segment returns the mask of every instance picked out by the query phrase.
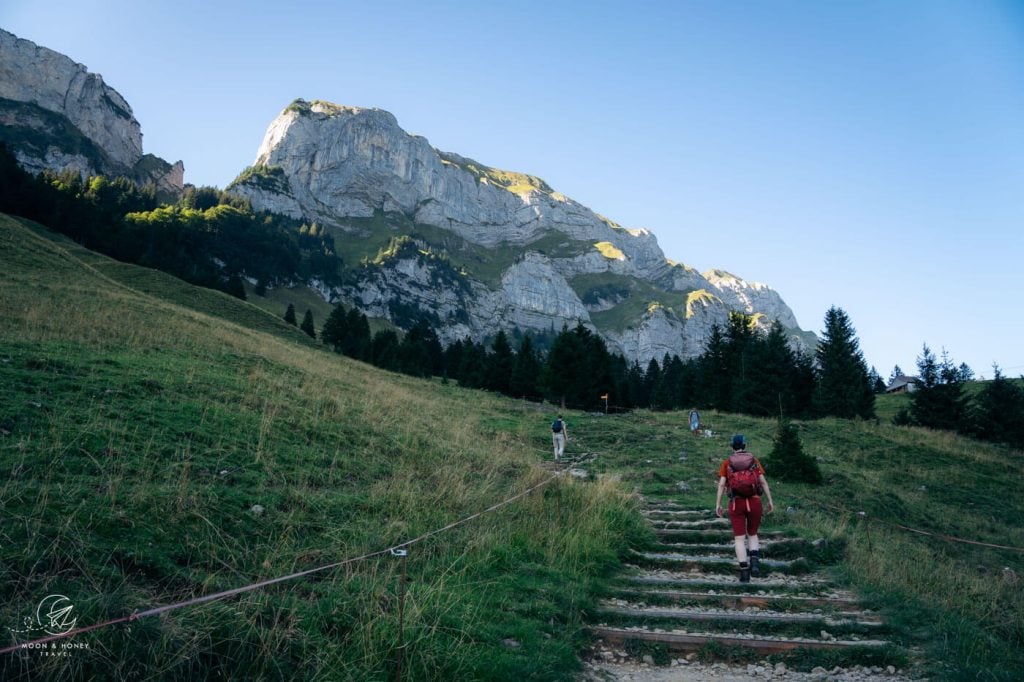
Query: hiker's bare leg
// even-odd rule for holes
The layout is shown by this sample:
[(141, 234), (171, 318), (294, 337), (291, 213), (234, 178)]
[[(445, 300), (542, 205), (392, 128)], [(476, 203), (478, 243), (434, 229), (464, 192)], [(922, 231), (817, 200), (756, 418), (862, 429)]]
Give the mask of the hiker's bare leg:
[(740, 564), (745, 564), (748, 560), (747, 550), (745, 540), (745, 536), (734, 536), (736, 556)]

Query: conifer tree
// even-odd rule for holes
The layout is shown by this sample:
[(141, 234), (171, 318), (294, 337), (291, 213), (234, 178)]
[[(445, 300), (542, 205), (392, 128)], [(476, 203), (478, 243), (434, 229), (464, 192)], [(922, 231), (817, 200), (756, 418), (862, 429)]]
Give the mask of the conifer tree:
[(746, 394), (744, 412), (758, 416), (769, 416), (779, 413), (781, 409), (787, 415), (797, 414), (793, 392), (794, 376), (796, 371), (793, 352), (789, 349), (789, 343), (782, 325), (776, 320), (765, 335), (752, 338), (747, 344), (748, 348), (744, 354)]
[(323, 324), (321, 331), (321, 341), (326, 345), (332, 346), (335, 352), (342, 352), (342, 347), (346, 332), (346, 321), (347, 315), (342, 305), (336, 304), (330, 314)]
[(643, 369), (640, 366), (638, 360), (636, 360), (628, 367), (625, 383), (626, 387), (626, 391), (623, 397), (625, 406), (632, 407), (649, 407), (650, 404), (649, 397), (645, 395), (645, 378)]
[(885, 382), (884, 382), (874, 366), (872, 366), (869, 372), (869, 381), (875, 394), (882, 394), (885, 392), (886, 386)]
[(487, 379), (487, 389), (505, 394), (510, 394), (511, 377), (514, 360), (514, 355), (506, 333), (502, 329), (496, 336), (492, 344), (491, 351), (488, 356)]
[(727, 397), (726, 408), (733, 412), (751, 413), (751, 402), (756, 389), (754, 382), (754, 370), (757, 363), (753, 357), (756, 340), (752, 317), (738, 312), (731, 312), (725, 332), (726, 347)]
[(664, 409), (664, 406), (658, 403), (658, 397), (655, 392), (661, 380), (661, 369), (659, 363), (655, 358), (651, 358), (644, 374), (644, 395), (645, 403), (653, 409)]
[(599, 396), (611, 390), (611, 357), (602, 339), (579, 323), (572, 331), (565, 329), (557, 336), (549, 352), (542, 376), (546, 397), (553, 402), (581, 408), (597, 407), (603, 403)]
[(304, 314), (303, 320), (299, 328), (314, 340), (316, 338), (316, 334), (313, 316), (311, 309), (307, 309)]
[(730, 366), (728, 359), (729, 355), (725, 337), (720, 326), (716, 322), (712, 327), (710, 335), (699, 363), (700, 398), (697, 402), (705, 404), (709, 407), (725, 410), (730, 408), (731, 388)]
[(400, 371), (399, 340), (397, 334), (392, 330), (388, 329), (377, 332), (373, 337), (371, 343), (371, 360), (373, 365), (393, 371)]
[(963, 389), (962, 371), (953, 364), (945, 350), (943, 350), (940, 362), (925, 343), (917, 362), (919, 376), (917, 386), (911, 396), (910, 416), (914, 424), (930, 428), (957, 431), (966, 433), (970, 431), (966, 400)]
[(509, 391), (514, 397), (521, 397), (529, 399), (535, 399), (539, 396), (538, 385), (541, 369), (540, 362), (533, 348), (532, 336), (528, 334), (522, 339), (519, 350), (514, 359)]
[(824, 330), (816, 352), (818, 367), (818, 381), (814, 396), (815, 413), (820, 416), (834, 416), (844, 418), (860, 417), (866, 419), (874, 417), (874, 394), (871, 387), (866, 363), (859, 347), (854, 328), (845, 312), (834, 306), (826, 313)]
[(294, 326), (297, 326), (297, 322), (295, 310), (293, 303), (289, 303), (283, 318), (285, 322)]
[(796, 427), (787, 419), (780, 417), (777, 423), (777, 427), (773, 442), (773, 447), (766, 460), (765, 467), (772, 477), (784, 481), (820, 484), (823, 479), (821, 472), (816, 460), (804, 452)]
[(1019, 447), (1024, 443), (1024, 388), (1003, 376), (998, 365), (993, 365), (994, 379), (984, 383), (974, 402), (974, 416), (972, 423), (975, 435), (980, 439), (1013, 445)]

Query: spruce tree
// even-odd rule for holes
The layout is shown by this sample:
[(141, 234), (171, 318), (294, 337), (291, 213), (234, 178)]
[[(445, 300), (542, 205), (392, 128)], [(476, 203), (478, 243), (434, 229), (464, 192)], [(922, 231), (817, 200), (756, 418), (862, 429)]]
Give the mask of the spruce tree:
[(962, 372), (953, 363), (944, 349), (940, 362), (925, 343), (921, 356), (916, 360), (919, 374), (917, 387), (911, 394), (910, 416), (916, 425), (932, 428), (966, 433), (970, 431), (966, 400), (963, 389)]
[(395, 331), (389, 329), (377, 332), (373, 337), (371, 343), (371, 362), (375, 366), (394, 371), (400, 371), (399, 340)]
[(842, 418), (874, 418), (874, 397), (870, 381), (867, 366), (859, 347), (854, 328), (844, 310), (834, 306), (826, 313), (824, 330), (816, 351), (818, 370), (818, 380), (814, 395), (814, 410), (818, 416), (834, 416)]
[(289, 303), (283, 318), (285, 322), (294, 326), (297, 326), (297, 322), (295, 310), (293, 303)]
[(794, 384), (796, 369), (794, 355), (782, 325), (777, 321), (772, 324), (766, 335), (755, 337), (748, 342), (748, 349), (744, 356), (746, 379), (745, 413), (765, 417), (777, 414), (782, 410), (787, 415), (797, 414), (794, 395)]
[(505, 394), (510, 394), (511, 377), (514, 360), (514, 355), (506, 334), (502, 329), (496, 336), (492, 344), (491, 351), (488, 356), (487, 379), (487, 389)]
[(656, 395), (656, 390), (661, 380), (661, 369), (659, 363), (655, 358), (651, 358), (645, 371), (644, 392), (645, 402), (653, 409), (665, 409), (659, 401), (660, 396)]
[(998, 366), (993, 365), (994, 379), (984, 383), (974, 402), (974, 417), (972, 421), (974, 433), (978, 438), (994, 442), (1005, 443), (1020, 447), (1024, 444), (1024, 388), (1003, 376)]
[(314, 339), (316, 338), (316, 334), (313, 316), (311, 310), (308, 308), (305, 312), (300, 328), (304, 332), (309, 336)]
[(869, 381), (872, 387), (872, 391), (876, 394), (881, 394), (885, 393), (886, 385), (874, 366), (872, 366), (869, 373)]
[(515, 355), (509, 389), (511, 396), (532, 399), (536, 399), (539, 395), (538, 385), (541, 369), (541, 365), (533, 346), (532, 336), (528, 334), (522, 340), (518, 353)]
[(802, 446), (797, 429), (789, 420), (780, 417), (777, 423), (776, 433), (773, 440), (773, 447), (765, 463), (765, 467), (771, 477), (784, 481), (819, 484), (824, 480), (816, 460), (804, 452)]

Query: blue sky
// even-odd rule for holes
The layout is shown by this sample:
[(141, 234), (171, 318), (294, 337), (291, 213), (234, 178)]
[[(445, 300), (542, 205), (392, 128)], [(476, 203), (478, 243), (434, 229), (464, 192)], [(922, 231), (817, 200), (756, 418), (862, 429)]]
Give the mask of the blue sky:
[(494, 166), (539, 175), (556, 189), (626, 226), (651, 228), (668, 257), (703, 270), (716, 267), (778, 289), (805, 329), (820, 331), (826, 310), (835, 304), (849, 313), (868, 361), (886, 378), (895, 363), (910, 373), (924, 343), (990, 378), (992, 361), (1014, 376), (1024, 373), (1024, 315), (1020, 279), (1024, 256), (1024, 3), (1008, 1), (706, 2), (381, 2), (3, 1), (0, 27), (80, 61), (127, 98), (143, 128), (145, 151), (185, 163), (187, 182), (223, 187), (253, 159), (267, 124), (296, 97), (390, 110), (408, 132), (425, 135), (433, 145)]

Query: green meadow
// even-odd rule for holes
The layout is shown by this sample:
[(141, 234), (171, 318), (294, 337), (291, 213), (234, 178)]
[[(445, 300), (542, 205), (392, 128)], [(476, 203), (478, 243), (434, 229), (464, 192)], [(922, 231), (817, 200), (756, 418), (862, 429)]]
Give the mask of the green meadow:
[[(797, 423), (805, 451), (818, 460), (827, 481), (820, 488), (771, 480), (772, 420), (704, 412), (715, 438), (692, 438), (683, 414), (640, 411), (616, 416), (568, 412), (570, 456), (591, 455), (589, 480), (553, 475), (549, 469), (551, 407), (394, 374), (331, 353), (280, 319), (282, 314), (91, 253), (35, 224), (0, 215), (0, 628), (5, 647), (29, 640), (37, 607), (48, 594), (68, 597), (80, 627), (380, 551), (452, 524), (542, 483), (536, 492), (409, 546), (404, 584), (401, 559), (387, 553), (223, 599), (77, 635), (83, 646), (62, 657), (23, 650), (0, 656), (0, 679), (233, 679), (394, 680), (400, 660), (406, 680), (572, 679), (589, 641), (585, 622), (633, 549), (652, 543), (636, 494), (710, 508), (729, 433), (743, 432), (766, 466), (778, 508), (767, 524), (826, 541), (822, 565), (866, 596), (889, 620), (893, 636), (924, 676), (934, 679), (1014, 680), (1024, 668), (1024, 599), (1021, 595), (1022, 552), (1024, 541), (1016, 483), (1024, 473), (1021, 453), (943, 433), (873, 422), (826, 420)], [(895, 414), (899, 396), (880, 399), (879, 415)]]

